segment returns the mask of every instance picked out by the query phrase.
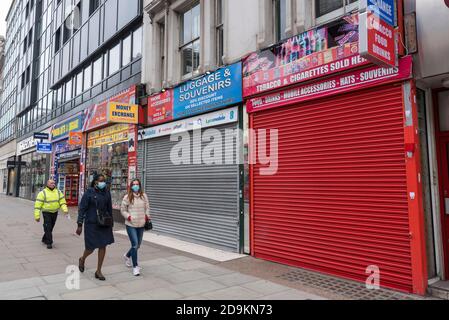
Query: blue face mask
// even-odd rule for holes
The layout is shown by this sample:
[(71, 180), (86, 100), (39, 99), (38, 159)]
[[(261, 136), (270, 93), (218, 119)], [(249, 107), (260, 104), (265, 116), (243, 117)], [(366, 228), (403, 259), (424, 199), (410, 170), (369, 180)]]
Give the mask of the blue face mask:
[(133, 185), (131, 189), (136, 193), (138, 193), (140, 190), (140, 186), (138, 185)]
[(106, 183), (104, 182), (99, 182), (97, 186), (98, 188), (98, 189), (102, 190), (106, 188)]

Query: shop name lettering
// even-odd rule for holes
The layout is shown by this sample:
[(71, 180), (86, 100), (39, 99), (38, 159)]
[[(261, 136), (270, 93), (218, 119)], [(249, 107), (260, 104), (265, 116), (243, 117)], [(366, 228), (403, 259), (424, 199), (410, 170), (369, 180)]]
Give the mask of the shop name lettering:
[(70, 122), (52, 130), (52, 133), (53, 137), (58, 137), (66, 134), (71, 131), (76, 130), (80, 128), (80, 122), (77, 118), (77, 120)]
[(377, 31), (374, 37), (374, 42), (372, 45), (372, 49), (374, 53), (388, 60), (392, 60), (391, 54), (388, 50), (389, 41), (393, 40), (393, 31), (389, 28), (382, 24), (381, 24), (379, 19), (371, 18), (370, 21), (370, 29)]
[(391, 5), (382, 0), (371, 0), (373, 4), (374, 8), (371, 8), (375, 10), (378, 8), (381, 12), (382, 11), (391, 16), (392, 14), (393, 16), (393, 9)]
[(218, 72), (197, 80), (188, 83), (181, 86), (179, 90), (180, 92), (179, 101), (182, 102), (195, 98), (202, 96), (211, 94), (217, 91), (228, 88), (232, 86), (231, 71), (227, 70), (223, 73), (226, 79), (222, 79), (222, 75)]
[(134, 118), (135, 118), (136, 114), (132, 112), (131, 111), (132, 107), (131, 106), (127, 106), (117, 105), (114, 111), (112, 111), (112, 116), (115, 117)]
[(343, 69), (347, 69), (367, 62), (367, 60), (358, 55), (353, 57), (334, 62), (294, 74), (287, 78), (275, 80), (267, 83), (261, 84), (256, 86), (257, 91), (260, 92), (270, 90), (295, 83), (301, 82), (315, 78), (330, 74), (335, 73)]
[(354, 74), (331, 80), (295, 89), (289, 90), (263, 98), (259, 98), (251, 100), (253, 109), (281, 102), (316, 94), (343, 88), (355, 85), (369, 82), (393, 76), (398, 74), (398, 68), (379, 68), (373, 70), (365, 71), (358, 74)]

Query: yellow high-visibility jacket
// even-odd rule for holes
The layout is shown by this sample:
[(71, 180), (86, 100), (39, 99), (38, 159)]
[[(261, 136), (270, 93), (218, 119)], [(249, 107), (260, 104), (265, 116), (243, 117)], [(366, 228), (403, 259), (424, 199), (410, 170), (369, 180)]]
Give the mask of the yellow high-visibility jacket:
[(41, 212), (57, 213), (60, 208), (62, 209), (64, 213), (68, 214), (68, 209), (65, 198), (61, 191), (56, 188), (52, 190), (47, 187), (39, 193), (36, 199), (35, 204), (35, 211), (34, 209), (35, 220), (40, 219)]

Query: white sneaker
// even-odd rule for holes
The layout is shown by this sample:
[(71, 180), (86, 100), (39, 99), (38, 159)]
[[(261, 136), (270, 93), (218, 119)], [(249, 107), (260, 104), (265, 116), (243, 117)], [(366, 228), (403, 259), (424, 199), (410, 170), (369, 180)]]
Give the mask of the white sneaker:
[(133, 268), (133, 275), (136, 276), (140, 276), (141, 267), (140, 269), (140, 267), (137, 267)]
[(124, 255), (125, 263), (126, 267), (131, 268), (132, 266), (131, 258), (127, 257), (126, 254)]

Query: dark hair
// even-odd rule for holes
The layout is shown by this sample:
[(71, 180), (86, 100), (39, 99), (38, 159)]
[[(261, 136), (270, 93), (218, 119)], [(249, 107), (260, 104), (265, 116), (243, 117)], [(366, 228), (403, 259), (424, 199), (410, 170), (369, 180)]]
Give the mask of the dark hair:
[(94, 188), (97, 181), (102, 177), (105, 179), (105, 176), (102, 174), (96, 174), (96, 176), (95, 174), (92, 182), (91, 185), (92, 188)]
[(131, 204), (135, 203), (134, 202), (134, 193), (132, 189), (134, 182), (138, 182), (139, 184), (140, 189), (138, 193), (139, 194), (139, 198), (143, 199), (143, 193), (141, 181), (138, 179), (133, 179), (130, 184), (128, 192), (128, 199)]

